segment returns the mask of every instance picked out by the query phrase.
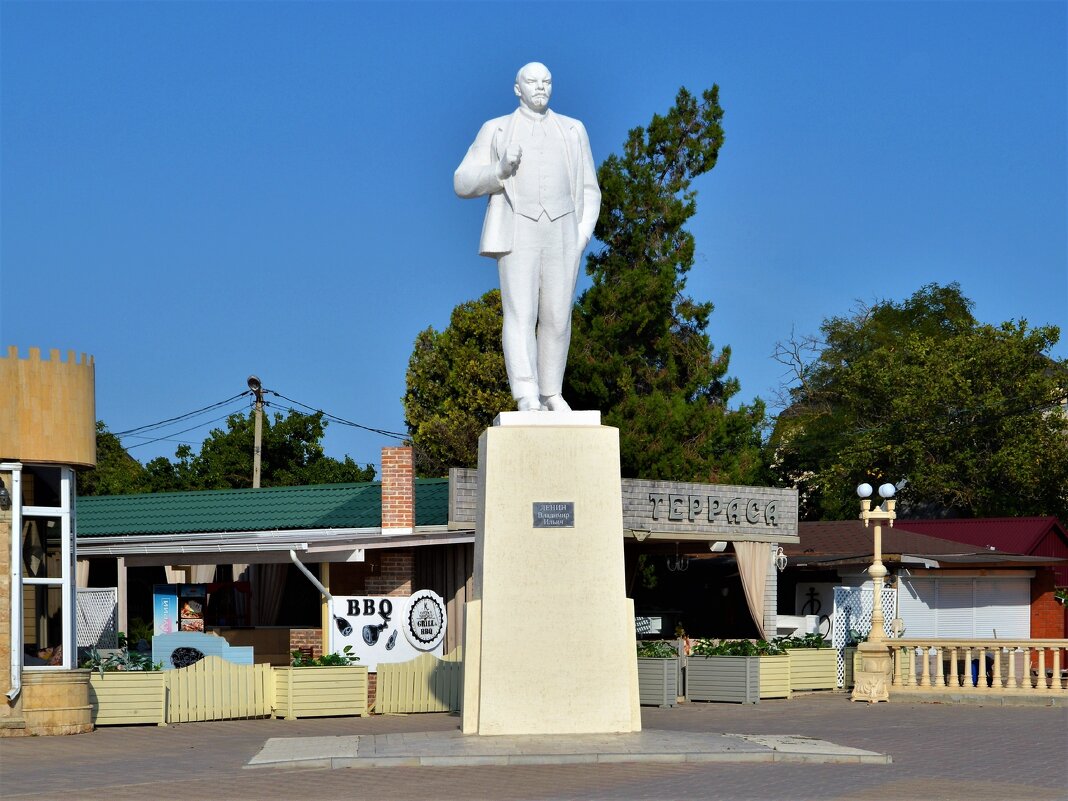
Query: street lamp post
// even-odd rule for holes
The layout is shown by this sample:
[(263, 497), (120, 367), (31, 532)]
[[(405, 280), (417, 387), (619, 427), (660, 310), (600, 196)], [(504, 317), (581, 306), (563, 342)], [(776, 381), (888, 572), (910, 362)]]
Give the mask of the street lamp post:
[(252, 487), (259, 488), (261, 480), (261, 456), (262, 434), (263, 398), (262, 384), (256, 375), (250, 375), (247, 380), (247, 385), (254, 395), (255, 399), (254, 409), (255, 413), (253, 468)]
[(887, 483), (879, 487), (879, 494), (884, 503), (872, 510), (871, 503), (872, 486), (864, 482), (857, 489), (861, 507), (860, 517), (867, 529), (870, 522), (874, 522), (874, 545), (873, 562), (868, 571), (873, 583), (873, 603), (871, 628), (867, 640), (858, 647), (862, 661), (861, 669), (854, 677), (855, 682), (851, 700), (873, 703), (889, 700), (888, 686), (892, 666), (890, 652), (884, 637), (884, 617), (882, 607), (882, 594), (883, 582), (888, 572), (882, 562), (881, 523), (886, 520), (891, 528), (895, 517), (895, 485)]

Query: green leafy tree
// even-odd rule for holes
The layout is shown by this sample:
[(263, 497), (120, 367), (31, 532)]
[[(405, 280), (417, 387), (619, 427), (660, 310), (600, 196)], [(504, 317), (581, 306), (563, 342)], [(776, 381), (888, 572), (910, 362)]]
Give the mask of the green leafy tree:
[(409, 364), (403, 401), (407, 423), (415, 449), (417, 473), (426, 476), (445, 476), (449, 467), (477, 467), (477, 438), (500, 411), (512, 408), (513, 402), (508, 385), (501, 344), (502, 307), (499, 290), (492, 290), (477, 300), (459, 305), (453, 310), (449, 325), (440, 333), (429, 327), (418, 335)]
[(1068, 512), (1068, 420), (1061, 405), (1068, 394), (1068, 361), (1049, 356), (1060, 335), (1056, 326), (1029, 327), (1026, 321), (990, 325), (977, 322), (958, 285), (929, 284), (901, 304), (884, 300), (846, 317), (831, 317), (821, 325), (822, 339), (794, 340), (779, 347), (778, 357), (795, 371), (795, 380), (788, 394), (790, 405), (779, 416), (768, 445), (773, 470), (784, 483), (799, 487), (803, 514), (807, 519), (849, 518), (858, 512), (854, 487), (863, 480), (906, 482), (899, 495), (904, 516), (998, 516), (1052, 514), (1064, 518)]
[(98, 421), (96, 427), (96, 451), (97, 463), (95, 468), (83, 471), (79, 474), (77, 492), (81, 496), (102, 495), (118, 495), (144, 492), (149, 490), (150, 482), (144, 466), (127, 452), (116, 435), (108, 431), (103, 421)]
[(680, 480), (747, 483), (761, 474), (761, 432), (764, 422), (763, 402), (731, 410), (727, 402), (739, 389), (738, 381), (727, 376), (730, 348), (715, 350), (706, 331), (713, 306), (684, 295), (687, 274), (694, 263), (694, 237), (683, 227), (696, 211), (694, 179), (713, 169), (724, 140), (717, 86), (697, 97), (680, 88), (674, 105), (664, 116), (654, 115), (648, 127), (631, 129), (621, 155), (610, 155), (597, 171), (603, 202), (595, 234), (605, 247), (587, 257), (587, 271), (593, 282), (577, 301), (564, 393), (574, 408), (600, 409), (605, 424), (620, 428), (622, 469), (624, 476)]
[[(196, 454), (188, 444), (177, 447), (174, 462), (160, 456), (143, 467), (123, 450), (116, 437), (98, 423), (98, 467), (84, 473), (79, 485), (80, 494), (117, 494), (210, 489), (247, 488), (252, 486), (254, 435), (253, 413), (229, 415), (226, 430), (213, 429)], [(376, 474), (372, 465), (360, 466), (349, 457), (339, 460), (325, 455), (321, 443), (327, 424), (321, 413), (307, 414), (291, 411), (284, 417), (279, 413), (264, 415), (261, 448), (261, 487), (371, 481)]]

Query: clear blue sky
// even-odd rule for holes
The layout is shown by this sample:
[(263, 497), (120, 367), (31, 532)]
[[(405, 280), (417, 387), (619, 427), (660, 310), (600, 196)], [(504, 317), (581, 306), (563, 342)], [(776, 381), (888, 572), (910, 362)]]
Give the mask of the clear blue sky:
[[(817, 331), (822, 318), (849, 313), (856, 300), (903, 299), (925, 283), (958, 281), (984, 322), (1020, 319), (1068, 328), (1066, 4), (1062, 2), (716, 3), (5, 3), (0, 6), (2, 33), (2, 242), (0, 248), (0, 344), (81, 350), (96, 356), (97, 414), (115, 432), (179, 415), (242, 392), (248, 373), (290, 398), (371, 427), (403, 432), (404, 376), (415, 335), (428, 326), (443, 329), (454, 306), (496, 286), (495, 264), (476, 255), (484, 205), (454, 197), (450, 178), (482, 121), (513, 109), (513, 74), (525, 61), (544, 60), (554, 75), (553, 108), (584, 120), (597, 162), (621, 146), (628, 129), (667, 109), (682, 84), (694, 92), (719, 84), (727, 139), (716, 170), (698, 181), (698, 215), (690, 222), (699, 254), (687, 290), (716, 304), (709, 330), (716, 347), (731, 345), (741, 401), (772, 396), (782, 370), (770, 357), (776, 340)], [(325, 441), (328, 453), (377, 464), (385, 437), (333, 424)], [(174, 453), (175, 441), (131, 447), (141, 460)], [(199, 445), (209, 426), (174, 437)]]

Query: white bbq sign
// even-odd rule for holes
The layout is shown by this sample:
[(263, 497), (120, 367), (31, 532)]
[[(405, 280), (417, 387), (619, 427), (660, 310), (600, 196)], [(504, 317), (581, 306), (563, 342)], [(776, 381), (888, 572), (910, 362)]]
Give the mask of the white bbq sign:
[(378, 664), (406, 662), (417, 657), (420, 653), (443, 654), (443, 641), (447, 624), (446, 605), (440, 596), (429, 590), (422, 590), (409, 597), (362, 596), (334, 597), (331, 609), (333, 618), (330, 630), (330, 652), (342, 653), (347, 645), (359, 659), (358, 664), (366, 666), (372, 672), (376, 672)]

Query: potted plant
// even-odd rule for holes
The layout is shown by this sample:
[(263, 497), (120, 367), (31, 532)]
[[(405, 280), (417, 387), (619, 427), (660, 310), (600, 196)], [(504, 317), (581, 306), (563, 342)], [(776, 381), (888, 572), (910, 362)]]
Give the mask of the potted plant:
[[(166, 724), (166, 702), (165, 677), (160, 664), (151, 662), (150, 654), (122, 648), (101, 652), (93, 648), (80, 667), (92, 670), (89, 680), (89, 699), (91, 707), (91, 719), (95, 726), (147, 723)], [(120, 636), (120, 642), (125, 643), (125, 638)]]
[(790, 658), (790, 682), (792, 691), (801, 690), (836, 689), (837, 683), (838, 653), (818, 632), (799, 637), (787, 637), (777, 638), (775, 642), (784, 647)]
[(767, 641), (736, 640), (719, 642), (702, 638), (695, 644), (687, 664), (686, 697), (690, 700), (720, 701), (742, 703), (755, 703), (763, 698), (790, 698), (790, 666), (789, 657), (781, 646)]
[(679, 684), (679, 662), (678, 653), (672, 645), (663, 641), (637, 641), (637, 655), (640, 704), (664, 707), (674, 707), (677, 703)]
[(349, 715), (362, 716), (367, 714), (368, 672), (366, 666), (357, 665), (358, 659), (352, 652), (352, 646), (346, 646), (341, 653), (325, 654), (316, 658), (309, 658), (296, 651), (291, 652), (293, 659), (291, 667), (274, 667), (274, 715), (288, 719), (307, 717), (340, 716)]

